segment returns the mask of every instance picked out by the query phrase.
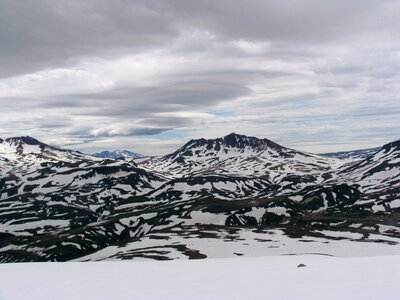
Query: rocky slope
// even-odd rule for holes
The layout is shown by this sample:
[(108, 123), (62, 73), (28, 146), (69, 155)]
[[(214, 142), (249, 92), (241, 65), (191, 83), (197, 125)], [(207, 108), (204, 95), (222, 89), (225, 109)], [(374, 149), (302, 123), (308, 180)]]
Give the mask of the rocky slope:
[(0, 170), (1, 174), (0, 185), (0, 231), (7, 236), (15, 235), (20, 236), (37, 234), (78, 227), (100, 219), (104, 216), (109, 215), (113, 207), (123, 199), (135, 195), (145, 194), (161, 185), (165, 179), (140, 168), (133, 162), (97, 158), (77, 152), (64, 150), (49, 146), (29, 137), (19, 137), (4, 140), (0, 144)]
[[(385, 145), (379, 151), (363, 160), (345, 161), (324, 157), (287, 148), (266, 139), (231, 134), (225, 137), (212, 140), (192, 140), (173, 153), (166, 156), (140, 160), (138, 164), (131, 160), (104, 159), (49, 146), (29, 137), (12, 138), (0, 141), (0, 261), (63, 261), (85, 257), (96, 260), (96, 253), (113, 253), (114, 249), (121, 247), (119, 258), (141, 257), (164, 259), (162, 241), (179, 236), (179, 244), (167, 243), (176, 251), (193, 258), (201, 258), (205, 256), (181, 241), (194, 236), (219, 238), (221, 232), (251, 227), (261, 231), (270, 228), (280, 229), (287, 237), (317, 236), (332, 239), (320, 232), (332, 230), (356, 232), (360, 239), (373, 242), (386, 241), (396, 244), (399, 237), (400, 203), (399, 196), (400, 162), (399, 141)], [(160, 237), (158, 247), (137, 252), (137, 247)]]
[(267, 139), (260, 139), (233, 133), (222, 138), (212, 139), (208, 140), (204, 139), (192, 140), (173, 153), (162, 157), (157, 157), (141, 162), (144, 167), (163, 173), (168, 176), (176, 177), (197, 174), (212, 174), (262, 176), (266, 177), (270, 182), (280, 182), (284, 176), (293, 175), (321, 174), (332, 170), (332, 165), (340, 162), (339, 160), (331, 159), (309, 153), (302, 152), (287, 148), (277, 144)]

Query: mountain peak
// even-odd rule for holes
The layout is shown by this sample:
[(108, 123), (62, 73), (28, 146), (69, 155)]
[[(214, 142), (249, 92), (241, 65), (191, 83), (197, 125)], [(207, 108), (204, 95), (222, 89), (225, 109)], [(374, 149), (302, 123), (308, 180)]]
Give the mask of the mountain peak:
[(388, 151), (393, 148), (396, 148), (400, 150), (400, 140), (396, 140), (398, 141), (394, 141), (384, 145), (382, 148), (382, 149), (386, 149), (384, 150)]
[(247, 136), (238, 134), (237, 134), (233, 132), (234, 133), (231, 133), (227, 135), (222, 138), (225, 142), (230, 143), (234, 143), (236, 141), (242, 140), (250, 137)]
[(283, 147), (274, 142), (268, 139), (264, 138), (260, 138), (249, 136), (238, 134), (234, 132), (222, 138), (223, 141), (227, 146), (232, 147), (242, 148), (248, 146), (252, 148), (263, 148), (267, 147), (274, 148), (281, 148)]
[(231, 133), (225, 136), (225, 138), (233, 136), (243, 136), (245, 135), (241, 135), (234, 132)]
[(6, 141), (7, 142), (14, 144), (17, 144), (24, 143), (28, 145), (45, 145), (45, 144), (34, 138), (29, 136), (21, 136), (19, 137), (15, 137), (7, 138)]
[(93, 154), (93, 156), (101, 158), (113, 158), (117, 159), (122, 158), (131, 158), (135, 159), (144, 157), (141, 154), (127, 150), (118, 150), (120, 149), (112, 151), (106, 150)]
[(50, 150), (55, 150), (63, 152), (71, 151), (69, 150), (65, 150), (54, 147), (46, 144), (30, 136), (19, 136), (15, 137), (6, 138), (5, 140), (0, 140), (1, 144), (6, 143), (4, 151), (13, 152), (21, 154), (32, 153), (34, 152), (39, 153), (45, 149)]
[(246, 148), (251, 148), (257, 151), (262, 151), (271, 148), (279, 150), (285, 148), (276, 143), (265, 138), (261, 139), (244, 135), (241, 135), (233, 132), (223, 137), (218, 138), (214, 139), (206, 139), (202, 138), (198, 139), (192, 139), (181, 148), (175, 152), (171, 154), (173, 156), (179, 153), (184, 152), (191, 149), (205, 147), (206, 151), (219, 151), (224, 148), (226, 152), (229, 149), (238, 149), (242, 150)]

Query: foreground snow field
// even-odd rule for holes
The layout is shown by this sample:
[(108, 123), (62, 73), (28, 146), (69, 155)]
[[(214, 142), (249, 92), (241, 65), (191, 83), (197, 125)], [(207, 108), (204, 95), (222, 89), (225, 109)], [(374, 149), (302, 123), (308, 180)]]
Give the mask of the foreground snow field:
[[(287, 256), (213, 259), (189, 261), (178, 260), (165, 262), (155, 261), (131, 261), (72, 263), (36, 263), (4, 264), (0, 265), (0, 300), (35, 299), (87, 299), (142, 299), (219, 299), (352, 299), (400, 299), (400, 255), (344, 258), (312, 255), (303, 256)], [(297, 267), (304, 263), (306, 267)]]

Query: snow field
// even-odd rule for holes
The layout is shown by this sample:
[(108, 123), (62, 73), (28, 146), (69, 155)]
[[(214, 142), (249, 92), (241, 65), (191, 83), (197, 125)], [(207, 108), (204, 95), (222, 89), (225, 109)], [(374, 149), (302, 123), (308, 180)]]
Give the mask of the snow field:
[[(113, 299), (170, 300), (189, 299), (193, 300), (214, 299), (222, 300), (249, 299), (375, 299), (399, 299), (400, 291), (400, 255), (390, 256), (342, 258), (310, 255), (311, 256), (293, 256), (211, 259), (194, 261), (142, 262), (123, 261), (115, 262), (73, 263), (34, 263), (4, 264), (0, 265), (0, 299), (6, 300), (39, 299), (60, 300), (81, 299), (92, 300)], [(297, 267), (304, 263), (305, 267)]]

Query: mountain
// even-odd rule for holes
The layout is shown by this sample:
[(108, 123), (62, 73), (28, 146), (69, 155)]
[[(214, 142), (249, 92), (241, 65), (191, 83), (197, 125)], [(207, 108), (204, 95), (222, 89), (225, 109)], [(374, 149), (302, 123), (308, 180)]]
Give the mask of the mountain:
[(9, 138), (0, 141), (0, 175), (3, 177), (12, 174), (22, 174), (36, 171), (43, 164), (50, 163), (58, 165), (62, 162), (69, 163), (75, 162), (76, 160), (89, 158), (88, 156), (76, 151), (66, 150), (47, 145), (29, 136), (22, 137), (17, 137)]
[[(227, 243), (241, 244), (267, 243), (263, 251), (276, 248), (275, 239), (288, 240), (279, 247), (295, 239), (319, 241), (321, 245), (343, 239), (350, 241), (359, 240), (366, 244), (382, 242), (396, 246), (400, 237), (400, 188), (400, 150), (399, 141), (385, 145), (377, 152), (362, 160), (329, 158), (284, 147), (272, 141), (232, 133), (222, 138), (191, 140), (173, 153), (159, 157), (145, 158), (138, 161), (99, 158), (73, 151), (50, 146), (30, 137), (19, 137), (0, 140), (0, 262), (31, 261), (54, 261), (141, 258), (168, 259), (176, 257), (205, 258), (213, 247), (227, 247)], [(270, 230), (279, 230), (278, 236), (266, 238)], [(204, 248), (204, 242), (214, 246)]]
[(319, 155), (327, 157), (343, 159), (353, 159), (351, 160), (358, 159), (364, 159), (370, 156), (380, 150), (380, 147), (374, 147), (376, 148), (372, 148), (357, 150), (347, 151), (337, 152), (323, 153), (319, 154)]
[[(148, 172), (131, 161), (122, 161), (111, 159), (98, 158), (75, 151), (62, 149), (47, 145), (31, 137), (16, 137), (3, 140), (0, 144), (0, 173), (2, 178), (0, 182), (2, 197), (18, 196), (28, 193), (37, 193), (45, 195), (54, 194), (59, 196), (65, 194), (76, 195), (66, 202), (72, 202), (83, 196), (78, 193), (84, 191), (92, 196), (98, 193), (105, 193), (111, 195), (105, 198), (122, 197), (121, 193), (126, 190), (130, 195), (134, 195), (146, 192), (161, 184), (165, 179)], [(97, 206), (102, 200), (98, 198), (95, 201)], [(87, 201), (84, 205), (88, 205)]]
[[(332, 170), (345, 163), (338, 159), (328, 158), (287, 148), (267, 139), (261, 139), (232, 133), (222, 138), (212, 139), (199, 139), (190, 141), (173, 153), (160, 157), (154, 157), (138, 162), (138, 165), (171, 179), (181, 178), (180, 187), (189, 190), (193, 189), (189, 184), (195, 180), (206, 183), (208, 179), (210, 183), (202, 186), (201, 191), (206, 195), (213, 191), (220, 195), (234, 199), (270, 194), (281, 195), (289, 194), (303, 189), (307, 186), (318, 184), (331, 177)], [(250, 182), (257, 188), (248, 188)]]
[[(386, 144), (375, 153), (360, 161), (338, 172), (340, 180), (347, 180), (359, 185), (363, 191), (373, 193), (385, 191), (385, 193), (390, 194), (396, 198), (400, 192), (400, 140)], [(396, 201), (400, 208), (400, 200)]]
[(156, 157), (140, 162), (145, 167), (154, 170), (168, 176), (176, 177), (192, 174), (213, 174), (236, 175), (263, 176), (272, 182), (278, 182), (288, 175), (311, 174), (317, 174), (326, 172), (332, 170), (332, 163), (339, 163), (339, 161), (309, 153), (302, 152), (287, 148), (280, 145), (267, 139), (259, 139), (255, 137), (249, 137), (232, 133), (222, 138), (212, 139), (199, 139), (190, 141), (173, 153), (162, 157)]
[[(89, 243), (83, 240), (95, 240), (92, 247), (98, 247), (103, 242), (111, 239), (115, 242), (120, 236), (120, 227), (111, 226), (106, 229), (99, 221), (111, 214), (115, 206), (123, 199), (147, 193), (162, 184), (165, 179), (140, 168), (133, 162), (97, 158), (74, 151), (64, 150), (50, 146), (29, 137), (17, 137), (3, 140), (0, 145), (0, 234), (3, 238), (0, 247), (6, 243), (10, 246), (11, 241), (25, 244), (28, 237), (39, 244), (42, 236), (59, 232), (78, 231), (89, 226), (88, 231), (79, 238), (82, 243)], [(13, 260), (17, 260), (18, 253), (13, 256)], [(72, 251), (65, 250), (69, 255), (73, 255)], [(60, 257), (61, 250), (54, 255)]]
[(110, 151), (106, 150), (101, 152), (93, 154), (93, 156), (100, 158), (112, 158), (116, 159), (123, 158), (130, 158), (135, 159), (144, 157), (144, 156), (138, 153), (133, 152), (126, 150), (118, 150)]

